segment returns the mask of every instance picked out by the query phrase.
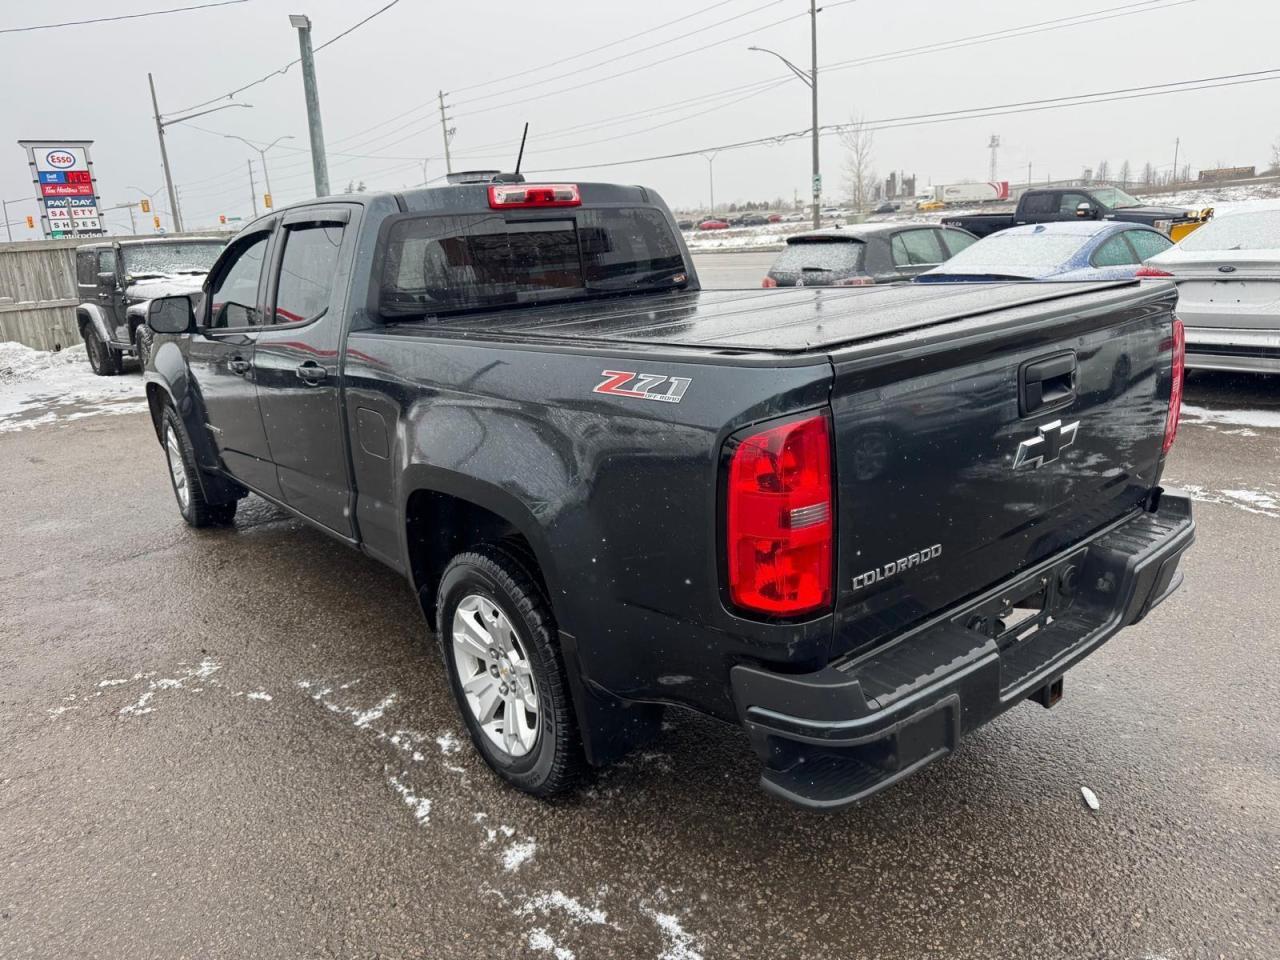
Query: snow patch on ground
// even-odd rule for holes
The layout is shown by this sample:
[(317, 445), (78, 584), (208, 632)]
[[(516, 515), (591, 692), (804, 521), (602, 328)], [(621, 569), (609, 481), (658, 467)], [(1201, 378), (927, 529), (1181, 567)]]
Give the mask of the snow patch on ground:
[(435, 741), (443, 754), (450, 755), (459, 752), (461, 746), (458, 739), (454, 733), (449, 730), (436, 737)]
[(1181, 409), (1180, 422), (1194, 424), (1220, 423), (1235, 426), (1269, 429), (1280, 429), (1280, 411), (1264, 410), (1215, 409), (1184, 404)]
[(98, 377), (91, 371), (83, 344), (54, 353), (36, 350), (17, 343), (0, 341), (0, 432), (11, 432), (99, 415), (141, 412), (147, 409), (141, 380), (134, 376)]
[(658, 960), (703, 960), (703, 955), (698, 948), (699, 944), (696, 938), (685, 930), (679, 918), (673, 914), (660, 911), (647, 906), (642, 908), (645, 914), (657, 925), (665, 940), (664, 949)]
[(429, 822), (432, 804), (430, 799), (419, 795), (406, 785), (401, 777), (407, 776), (403, 773), (400, 777), (388, 776), (388, 782), (399, 796), (404, 804), (412, 811), (416, 821), (421, 825), (425, 825)]
[(147, 675), (148, 689), (142, 693), (136, 701), (120, 709), (119, 714), (125, 716), (139, 716), (152, 713), (155, 708), (151, 704), (159, 691), (186, 690), (197, 692), (204, 688), (187, 686), (193, 681), (209, 682), (213, 686), (217, 682), (210, 679), (222, 666), (206, 657), (197, 666), (188, 669), (176, 677), (164, 678), (149, 678), (154, 675)]
[(534, 857), (537, 848), (534, 839), (530, 837), (525, 840), (510, 844), (502, 853), (502, 861), (504, 869), (508, 872), (515, 872), (525, 863)]
[(609, 925), (606, 913), (596, 906), (588, 907), (582, 904), (577, 898), (569, 896), (558, 889), (526, 898), (521, 906), (515, 911), (518, 916), (531, 916), (535, 914), (547, 915), (553, 912), (562, 914), (576, 925), (592, 924), (601, 925)]
[(558, 946), (544, 928), (535, 928), (528, 934), (528, 944), (531, 950), (542, 952), (548, 952), (553, 953), (557, 960), (575, 960), (575, 955), (573, 951), (565, 947)]
[(272, 696), (264, 691), (255, 691), (247, 694), (247, 698), (251, 700), (269, 702), (273, 699)]
[(1261, 491), (1245, 489), (1211, 489), (1199, 484), (1182, 483), (1169, 479), (1168, 484), (1183, 491), (1194, 501), (1228, 505), (1252, 514), (1280, 519), (1280, 491)]

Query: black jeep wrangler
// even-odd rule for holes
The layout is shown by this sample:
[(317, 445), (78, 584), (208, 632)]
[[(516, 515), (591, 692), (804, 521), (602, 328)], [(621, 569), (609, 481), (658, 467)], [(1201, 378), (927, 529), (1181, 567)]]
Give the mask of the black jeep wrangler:
[(120, 374), (125, 356), (134, 355), (145, 365), (148, 336), (145, 323), (145, 307), (155, 297), (199, 292), (208, 269), (226, 244), (224, 239), (214, 237), (135, 239), (102, 242), (76, 247), (76, 270), (80, 303), (77, 308), (77, 322), (93, 371), (102, 377)]

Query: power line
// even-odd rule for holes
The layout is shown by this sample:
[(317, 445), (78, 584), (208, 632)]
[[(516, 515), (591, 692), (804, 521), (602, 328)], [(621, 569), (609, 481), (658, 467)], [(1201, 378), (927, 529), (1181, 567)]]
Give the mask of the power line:
[[(610, 65), (622, 60), (716, 28), (745, 18), (787, 0), (767, 0), (767, 2), (751, 9), (673, 37), (668, 38), (638, 49), (617, 55), (610, 59), (575, 69), (540, 80), (528, 82), (519, 87), (487, 94), (455, 102), (453, 106), (460, 106), (505, 95), (515, 89), (523, 90)], [(773, 26), (798, 16), (794, 15), (766, 26)], [(730, 42), (727, 40), (716, 43)]]
[(683, 16), (636, 33), (551, 62), (500, 77), (456, 88), (451, 92), (458, 93), (511, 80), (560, 65), (650, 34), (684, 21), (695, 18), (703, 14), (738, 0), (718, 0), (720, 1)]
[[(205, 101), (182, 108), (170, 113), (183, 113), (227, 99), (232, 99), (238, 94), (267, 81), (276, 76), (285, 74), (289, 68), (301, 62), (301, 57), (292, 60), (281, 67), (259, 78), (223, 94)], [(401, 0), (391, 0), (388, 3), (340, 33), (314, 48), (314, 52), (319, 52), (398, 4)], [(234, 2), (245, 2), (245, 0), (234, 0)]]
[[(872, 131), (1038, 111), (1137, 99), (1205, 89), (1215, 89), (1280, 79), (1280, 67), (1259, 71), (1180, 81), (1140, 87), (1122, 88), (1070, 96), (1018, 102), (930, 114), (914, 115), (866, 122), (864, 126)], [(686, 157), (713, 151), (739, 149), (768, 144), (779, 144), (810, 135), (811, 131), (807, 129), (717, 145), (634, 159), (530, 170), (530, 174), (567, 170), (587, 170)], [(838, 134), (851, 125), (845, 123), (820, 126), (822, 135)]]
[(213, 2), (146, 12), (55, 23), (0, 29), (0, 34), (18, 33), (85, 25), (145, 18), (239, 4), (249, 2), (249, 0), (220, 0)]

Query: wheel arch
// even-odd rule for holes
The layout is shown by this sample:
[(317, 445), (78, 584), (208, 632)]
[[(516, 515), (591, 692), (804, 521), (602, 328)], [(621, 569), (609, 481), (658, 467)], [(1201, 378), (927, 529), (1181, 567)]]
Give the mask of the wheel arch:
[(102, 341), (105, 346), (109, 348), (112, 341), (107, 329), (106, 323), (101, 311), (96, 305), (83, 303), (76, 307), (76, 320), (79, 331), (83, 337), (87, 326), (92, 325), (97, 335)]

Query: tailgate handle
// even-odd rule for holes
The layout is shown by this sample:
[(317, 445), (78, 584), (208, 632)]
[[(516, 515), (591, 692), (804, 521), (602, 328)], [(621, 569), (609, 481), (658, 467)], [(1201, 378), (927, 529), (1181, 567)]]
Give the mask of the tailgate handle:
[(1074, 400), (1077, 382), (1077, 359), (1074, 352), (1066, 352), (1061, 354), (1028, 362), (1021, 369), (1019, 379), (1019, 391), (1020, 413), (1025, 416), (1036, 413), (1048, 408), (1064, 405)]

